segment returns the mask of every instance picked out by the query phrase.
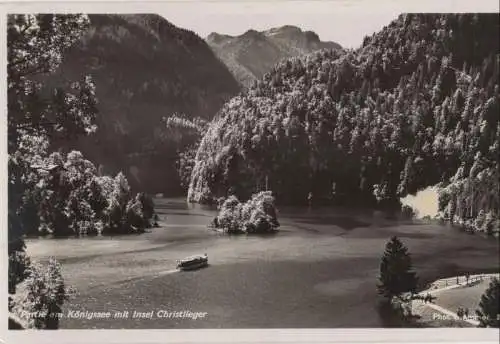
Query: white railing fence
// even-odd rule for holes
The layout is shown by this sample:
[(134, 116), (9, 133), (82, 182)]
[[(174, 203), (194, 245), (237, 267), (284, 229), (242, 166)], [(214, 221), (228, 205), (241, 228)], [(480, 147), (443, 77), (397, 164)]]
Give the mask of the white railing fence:
[(495, 274), (484, 274), (468, 275), (468, 279), (466, 275), (442, 279), (436, 281), (432, 283), (429, 289), (439, 289), (459, 285), (473, 285), (479, 282), (485, 281), (489, 281), (495, 278), (500, 279), (500, 272)]

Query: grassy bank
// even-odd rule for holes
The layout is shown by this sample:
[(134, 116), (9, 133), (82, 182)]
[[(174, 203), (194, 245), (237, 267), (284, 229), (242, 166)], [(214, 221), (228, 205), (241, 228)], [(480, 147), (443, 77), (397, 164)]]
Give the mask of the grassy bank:
[[(481, 297), (488, 287), (491, 279), (500, 277), (498, 273), (494, 274), (487, 274), (471, 275), (468, 279), (463, 275), (437, 280), (430, 284), (428, 288), (419, 293), (423, 295), (429, 294), (436, 298), (432, 303), (425, 303), (420, 300), (413, 301), (412, 307), (413, 313), (416, 317), (415, 322), (418, 325), (428, 327), (473, 327), (477, 326), (476, 311), (479, 307)], [(456, 313), (459, 307), (470, 310), (468, 319), (459, 319)]]

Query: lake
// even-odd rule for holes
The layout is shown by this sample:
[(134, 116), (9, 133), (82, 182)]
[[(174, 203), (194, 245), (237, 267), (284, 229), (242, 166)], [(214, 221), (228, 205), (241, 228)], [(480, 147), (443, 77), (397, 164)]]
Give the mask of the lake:
[[(117, 237), (96, 237), (76, 239), (27, 239), (28, 251), (32, 258), (42, 260), (53, 255), (61, 262), (66, 283), (78, 291), (64, 306), (64, 314), (74, 311), (105, 312), (129, 312), (129, 316), (106, 319), (90, 319), (64, 316), (61, 320), (61, 328), (267, 328), (294, 328), (379, 327), (387, 325), (376, 310), (376, 286), (380, 259), (387, 240), (396, 234), (409, 248), (422, 283), (464, 272), (498, 272), (498, 240), (471, 235), (450, 227), (416, 221), (400, 221), (388, 219), (378, 212), (343, 209), (288, 207), (279, 209), (280, 233), (270, 236), (226, 236), (207, 230), (206, 226), (217, 213), (211, 208), (186, 204), (185, 199), (155, 199), (156, 208), (161, 220), (161, 226), (143, 234)], [(175, 270), (176, 260), (198, 253), (208, 253), (210, 266), (197, 271), (179, 272)], [(167, 313), (184, 311), (206, 313), (196, 319), (158, 316)], [(134, 312), (154, 316), (133, 317)]]

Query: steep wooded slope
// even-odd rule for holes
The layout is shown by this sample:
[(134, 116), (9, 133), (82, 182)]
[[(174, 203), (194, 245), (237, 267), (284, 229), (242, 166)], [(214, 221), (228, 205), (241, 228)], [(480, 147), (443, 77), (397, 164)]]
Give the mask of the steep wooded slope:
[(347, 204), (396, 204), (400, 197), (436, 183), (442, 182), (441, 208), (445, 215), (464, 222), (486, 216), (497, 219), (499, 212), (498, 179), (499, 125), (498, 46), (499, 20), (497, 14), (405, 14), (371, 37), (366, 37), (361, 48), (347, 53), (323, 52), (282, 62), (256, 85), (227, 103), (210, 126), (199, 147), (189, 189), (189, 200), (203, 202), (232, 192), (243, 199), (268, 184), (280, 203), (305, 203), (310, 191), (316, 200), (327, 200)]
[(205, 42), (193, 32), (178, 28), (160, 16), (152, 14), (134, 15), (90, 15), (90, 28), (82, 39), (67, 53), (54, 81), (60, 83), (61, 79), (78, 79), (83, 75), (91, 75), (95, 83), (99, 111), (98, 132), (90, 139), (83, 140), (77, 144), (92, 161), (102, 164), (106, 169), (115, 171), (121, 169), (126, 171), (132, 186), (151, 192), (175, 191), (179, 185), (175, 165), (177, 147), (165, 146), (163, 141), (159, 140), (157, 130), (161, 125), (161, 118), (179, 112), (191, 117), (211, 119), (225, 101), (238, 92), (239, 85), (224, 65), (219, 61)]

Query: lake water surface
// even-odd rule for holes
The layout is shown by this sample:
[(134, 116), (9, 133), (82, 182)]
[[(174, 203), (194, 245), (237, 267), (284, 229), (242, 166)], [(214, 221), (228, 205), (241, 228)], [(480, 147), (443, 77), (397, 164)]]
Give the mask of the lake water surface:
[[(72, 239), (30, 239), (27, 243), (29, 253), (35, 259), (43, 260), (52, 255), (61, 261), (66, 282), (79, 292), (64, 305), (64, 313), (71, 310), (104, 311), (154, 312), (152, 318), (79, 319), (62, 317), (61, 328), (238, 328), (379, 327), (387, 325), (377, 311), (376, 285), (380, 260), (386, 241), (396, 234), (409, 248), (422, 283), (439, 278), (466, 272), (498, 271), (498, 240), (464, 233), (450, 227), (418, 222), (404, 222), (386, 219), (383, 214), (369, 211), (362, 212), (343, 209), (313, 209), (288, 207), (279, 209), (280, 233), (272, 236), (224, 236), (205, 229), (216, 213), (213, 209), (185, 204), (183, 199), (155, 199), (162, 226), (142, 235)], [(176, 260), (197, 253), (208, 253), (210, 266), (199, 271), (179, 272), (175, 270)], [(206, 312), (206, 316), (197, 319), (163, 318), (156, 316), (158, 310), (175, 311)]]

